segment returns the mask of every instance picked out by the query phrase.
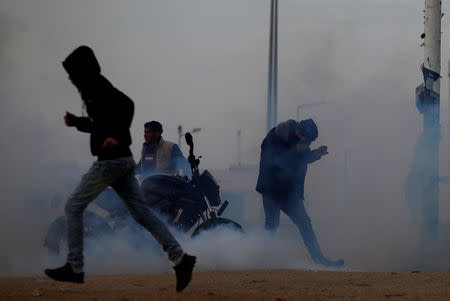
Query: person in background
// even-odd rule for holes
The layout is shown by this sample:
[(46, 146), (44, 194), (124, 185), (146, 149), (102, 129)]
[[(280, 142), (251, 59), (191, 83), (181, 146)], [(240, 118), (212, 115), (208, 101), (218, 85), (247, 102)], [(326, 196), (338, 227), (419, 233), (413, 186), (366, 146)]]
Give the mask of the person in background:
[(320, 159), (328, 153), (326, 145), (311, 151), (310, 144), (319, 137), (317, 127), (312, 118), (298, 122), (291, 120), (283, 122), (271, 129), (263, 141), (261, 147), (260, 167), (256, 190), (262, 195), (265, 215), (265, 229), (271, 232), (275, 232), (279, 225), (281, 209), (296, 225), (312, 258), (315, 263), (327, 266), (340, 266), (344, 265), (344, 260), (331, 261), (323, 255), (312, 227), (311, 221), (304, 206), (304, 184), (308, 165)]
[(183, 155), (178, 145), (172, 142), (166, 141), (162, 138), (163, 128), (161, 124), (157, 121), (151, 121), (144, 124), (144, 137), (145, 141), (142, 148), (141, 157), (136, 169), (136, 173), (140, 175), (141, 180), (149, 176), (156, 174), (162, 174), (173, 175), (177, 174), (191, 178), (192, 174), (189, 162), (187, 160)]

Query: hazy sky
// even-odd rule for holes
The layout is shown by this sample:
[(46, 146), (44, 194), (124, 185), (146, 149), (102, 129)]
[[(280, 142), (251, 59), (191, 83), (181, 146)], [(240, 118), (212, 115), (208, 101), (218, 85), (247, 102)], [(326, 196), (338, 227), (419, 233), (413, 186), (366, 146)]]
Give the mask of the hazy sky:
[[(2, 112), (11, 122), (3, 120), (5, 127), (17, 128), (13, 132), (16, 137), (20, 119), (30, 120), (35, 136), (46, 132), (45, 143), (36, 146), (41, 158), (67, 156), (84, 162), (88, 158), (87, 137), (63, 126), (62, 119), (65, 109), (80, 115), (81, 105), (76, 91), (67, 80), (60, 63), (71, 50), (81, 44), (90, 45), (96, 52), (106, 76), (136, 102), (136, 111), (132, 132), (134, 140), (133, 151), (137, 156), (142, 140), (142, 124), (148, 120), (160, 120), (164, 125), (166, 138), (176, 140), (178, 123), (189, 129), (201, 126), (202, 132), (198, 135), (199, 149), (206, 155), (205, 162), (215, 167), (226, 167), (236, 159), (236, 131), (242, 127), (243, 149), (253, 154), (265, 132), (269, 10), (270, 1), (211, 1), (120, 1), (4, 0), (0, 6), (2, 25), (2, 75), (5, 97), (1, 98)], [(380, 99), (380, 110), (400, 110), (399, 106), (409, 104), (404, 110), (417, 118), (412, 98), (415, 85), (420, 82), (419, 65), (423, 56), (419, 36), (423, 32), (422, 17), (423, 1), (282, 1), (279, 6), (279, 120), (294, 118), (297, 104), (326, 100), (330, 105), (309, 110), (325, 116), (329, 108), (333, 112), (344, 103), (370, 103), (367, 87), (380, 93), (396, 88), (395, 93), (403, 93), (403, 100)], [(445, 38), (443, 48), (443, 62), (447, 62)], [(381, 107), (381, 103), (393, 103), (394, 108)], [(252, 154), (243, 158), (256, 164)], [(447, 86), (445, 80), (442, 87), (444, 100)], [(448, 25), (444, 17), (443, 28), (444, 36)], [(376, 116), (378, 121), (387, 116)], [(447, 104), (443, 101), (444, 113)]]
[[(187, 130), (198, 127), (203, 129), (193, 137), (198, 143), (197, 153), (204, 156), (201, 168), (226, 168), (236, 161), (236, 132), (242, 128), (242, 162), (254, 165), (258, 164), (260, 144), (265, 135), (270, 0), (128, 0), (1, 0), (0, 5), (0, 121), (2, 144), (0, 151), (2, 201), (4, 205), (2, 215), (18, 205), (14, 200), (21, 199), (25, 190), (33, 185), (41, 187), (57, 164), (78, 166), (81, 173), (94, 160), (89, 153), (88, 136), (64, 125), (63, 118), (66, 110), (81, 115), (81, 100), (76, 90), (69, 82), (60, 62), (76, 47), (85, 43), (93, 48), (101, 64), (103, 73), (113, 84), (134, 100), (136, 109), (131, 131), (133, 138), (132, 150), (137, 160), (143, 140), (143, 124), (150, 120), (159, 120), (164, 126), (164, 138), (177, 142), (177, 127), (180, 123)], [(407, 212), (402, 196), (402, 185), (412, 159), (414, 146), (421, 131), (421, 117), (415, 108), (414, 89), (422, 80), (419, 67), (423, 60), (420, 35), (423, 31), (424, 0), (296, 0), (279, 0), (279, 121), (295, 118), (297, 105), (324, 101), (328, 104), (302, 110), (302, 118), (313, 117), (319, 125), (319, 138), (316, 145), (324, 144), (329, 146), (330, 155), (310, 169), (306, 190), (317, 199), (326, 199), (338, 192), (343, 170), (344, 152), (352, 150), (352, 174), (356, 202), (352, 208), (361, 220), (373, 220), (376, 225), (391, 222), (399, 211)], [(442, 111), (441, 175), (448, 175), (448, 80), (447, 76), (449, 15), (442, 19), (442, 73), (441, 94)], [(449, 187), (441, 185), (442, 219), (450, 221)], [(331, 208), (343, 214), (349, 209), (340, 203)], [(333, 231), (333, 225), (329, 225), (324, 231)], [(447, 4), (444, 0), (443, 12), (447, 12)]]

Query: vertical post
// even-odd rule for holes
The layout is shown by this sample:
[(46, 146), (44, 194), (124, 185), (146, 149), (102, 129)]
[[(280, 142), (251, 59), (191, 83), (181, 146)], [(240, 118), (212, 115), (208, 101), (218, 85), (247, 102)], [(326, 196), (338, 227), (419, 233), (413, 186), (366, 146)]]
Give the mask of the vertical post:
[(441, 42), (441, 0), (425, 0), (425, 20), (424, 25), (425, 29), (423, 74), (424, 76), (424, 90), (422, 107), (424, 143), (426, 148), (424, 155), (426, 164), (423, 172), (424, 178), (424, 186), (425, 198), (423, 201), (423, 215), (424, 229), (428, 238), (437, 238), (439, 209), (439, 154), (440, 132), (440, 96)]
[[(425, 59), (424, 66), (425, 67), (439, 74), (441, 67), (441, 0), (425, 0), (425, 19), (424, 26), (425, 32), (424, 61)], [(439, 81), (436, 81), (435, 86), (437, 92), (439, 92)]]
[(271, 0), (270, 23), (269, 55), (268, 81), (267, 102), (267, 132), (269, 132), (272, 127), (276, 126), (277, 122), (277, 56), (277, 14), (278, 0)]
[(278, 107), (278, 84), (277, 86), (278, 80), (278, 0), (274, 0), (275, 3), (274, 8), (274, 29), (273, 27), (274, 33), (274, 58), (273, 67), (274, 71), (273, 82), (273, 109), (272, 126), (276, 126), (278, 122), (277, 123)]
[(438, 236), (439, 208), (439, 155), (440, 133), (440, 87), (441, 23), (441, 0), (425, 0), (425, 18), (423, 39), (424, 37), (424, 62), (421, 66), (424, 82), (416, 88), (416, 105), (418, 110), (423, 116), (423, 131), (415, 147), (414, 156), (410, 171), (404, 183), (405, 198), (416, 221), (420, 225), (424, 242), (436, 240)]
[(269, 58), (268, 71), (267, 106), (267, 112), (266, 129), (268, 133), (271, 130), (272, 126), (272, 81), (273, 72), (272, 74), (273, 56), (273, 24), (274, 20), (273, 16), (274, 12), (274, 0), (271, 0), (270, 19), (270, 30), (269, 35), (270, 33), (269, 42)]
[(351, 150), (345, 150), (344, 155), (344, 163), (343, 188), (343, 192), (344, 202), (349, 202), (349, 197), (350, 195), (349, 190), (350, 192), (349, 185), (350, 166), (350, 162)]
[[(449, 115), (450, 118), (450, 59), (448, 62), (448, 76), (449, 80), (448, 91), (448, 100), (449, 104), (448, 102), (449, 108), (448, 106), (449, 113), (448, 111)], [(450, 119), (448, 125), (450, 126)]]
[(241, 164), (241, 129), (239, 129), (237, 133), (237, 164), (240, 168)]

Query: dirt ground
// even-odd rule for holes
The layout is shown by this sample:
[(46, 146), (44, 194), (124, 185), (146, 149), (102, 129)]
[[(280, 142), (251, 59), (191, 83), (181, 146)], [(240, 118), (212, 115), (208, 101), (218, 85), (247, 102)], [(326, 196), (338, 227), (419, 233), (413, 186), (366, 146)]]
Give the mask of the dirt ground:
[(115, 300), (120, 301), (143, 300), (267, 300), (275, 301), (294, 300), (450, 300), (450, 273), (427, 273), (421, 272), (399, 273), (337, 272), (286, 270), (258, 270), (254, 271), (215, 271), (195, 273), (192, 283), (181, 293), (175, 292), (175, 274), (139, 275), (91, 276), (86, 278), (84, 284), (76, 284), (58, 283), (45, 278), (0, 278), (0, 300)]

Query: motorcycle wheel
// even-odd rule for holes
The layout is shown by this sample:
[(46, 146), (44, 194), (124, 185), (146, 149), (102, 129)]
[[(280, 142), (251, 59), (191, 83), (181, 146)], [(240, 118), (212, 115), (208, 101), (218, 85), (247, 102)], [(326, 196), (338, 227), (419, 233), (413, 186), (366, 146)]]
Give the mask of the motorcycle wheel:
[[(67, 229), (66, 220), (65, 216), (61, 216), (54, 221), (49, 227), (49, 229), (45, 238), (44, 245), (48, 250), (49, 255), (56, 256), (60, 255), (66, 247), (67, 233)], [(85, 211), (83, 218), (84, 230), (84, 237), (87, 239), (103, 236), (111, 235), (115, 232), (109, 225), (102, 217), (95, 213), (90, 211)]]
[(191, 236), (193, 238), (197, 236), (204, 231), (210, 230), (219, 227), (225, 227), (229, 229), (233, 230), (237, 232), (244, 232), (242, 226), (239, 224), (231, 220), (224, 218), (213, 218), (204, 222), (197, 227), (194, 231)]

